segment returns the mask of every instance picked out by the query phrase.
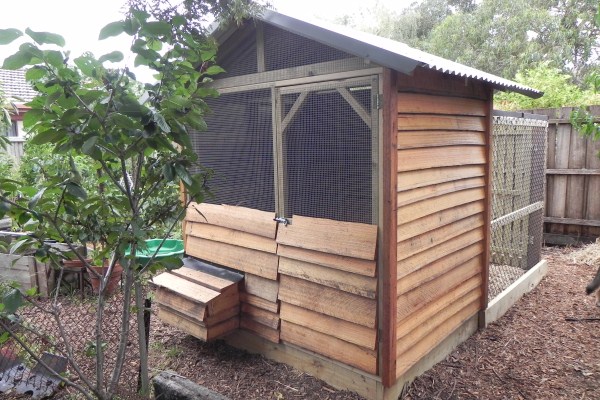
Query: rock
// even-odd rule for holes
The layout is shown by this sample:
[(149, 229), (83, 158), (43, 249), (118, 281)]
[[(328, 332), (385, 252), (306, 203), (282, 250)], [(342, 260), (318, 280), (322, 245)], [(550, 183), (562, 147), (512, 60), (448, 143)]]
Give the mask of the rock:
[(153, 382), (156, 400), (229, 400), (228, 398), (210, 390), (187, 379), (179, 375), (172, 371), (164, 371), (154, 377)]

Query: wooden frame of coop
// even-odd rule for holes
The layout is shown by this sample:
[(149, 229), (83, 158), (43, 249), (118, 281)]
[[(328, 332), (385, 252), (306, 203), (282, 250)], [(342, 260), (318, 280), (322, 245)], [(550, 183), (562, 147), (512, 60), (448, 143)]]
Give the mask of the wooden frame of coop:
[[(438, 361), (476, 330), (481, 312), (486, 309), (490, 239), (491, 197), (490, 152), (493, 89), (512, 90), (537, 98), (541, 93), (495, 76), (444, 60), (389, 40), (303, 21), (267, 10), (259, 19), (217, 31), (219, 64), (229, 71), (210, 85), (222, 94), (211, 106), (215, 115), (207, 117), (208, 131), (193, 136), (202, 163), (216, 172), (215, 198), (189, 207), (184, 226), (185, 254), (202, 261), (154, 281), (162, 294), (157, 300), (161, 318), (206, 341), (221, 336), (231, 344), (296, 367), (337, 387), (352, 390), (369, 399), (396, 399), (405, 383)], [(202, 262), (224, 269), (222, 275)], [(232, 271), (240, 275), (236, 278), (225, 276)]]

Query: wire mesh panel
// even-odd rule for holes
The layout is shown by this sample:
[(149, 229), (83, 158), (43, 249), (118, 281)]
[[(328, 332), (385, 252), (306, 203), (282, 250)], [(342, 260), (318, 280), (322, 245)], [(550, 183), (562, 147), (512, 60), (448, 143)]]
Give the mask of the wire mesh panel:
[(539, 262), (541, 250), (543, 213), (547, 120), (521, 114), (505, 114), (495, 116), (492, 149), (492, 238), (490, 276), (490, 298), (494, 297), (516, 280), (526, 270)]
[(273, 148), (271, 93), (269, 89), (225, 94), (217, 98), (207, 101), (213, 112), (205, 118), (208, 128), (206, 132), (195, 132), (192, 136), (192, 143), (203, 167), (212, 169), (215, 175), (208, 185), (215, 197), (205, 199), (207, 203), (241, 206), (267, 211), (275, 211)]
[(374, 166), (374, 152), (372, 127), (376, 124), (372, 114), (373, 82), (369, 80), (325, 84), (283, 91), (281, 96), (284, 170), (282, 182), (285, 186), (285, 217), (297, 215), (351, 222), (374, 223), (374, 218)]

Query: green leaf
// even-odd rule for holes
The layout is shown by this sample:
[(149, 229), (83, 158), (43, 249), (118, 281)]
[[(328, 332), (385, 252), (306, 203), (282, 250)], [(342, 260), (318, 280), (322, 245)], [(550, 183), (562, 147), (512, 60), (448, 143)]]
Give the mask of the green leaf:
[(20, 50), (12, 55), (6, 58), (2, 66), (3, 69), (16, 70), (21, 68), (29, 64), (33, 57), (32, 57), (31, 53), (27, 51)]
[(4, 305), (4, 312), (9, 314), (13, 314), (17, 311), (19, 307), (23, 305), (23, 297), (21, 293), (18, 289), (10, 289), (3, 297), (2, 302)]
[(62, 47), (65, 45), (65, 41), (63, 37), (57, 34), (52, 33), (48, 32), (35, 32), (28, 28), (24, 31), (28, 35), (37, 43), (41, 45), (42, 44), (54, 44)]
[(44, 58), (48, 63), (56, 68), (59, 68), (63, 66), (65, 61), (65, 57), (63, 55), (60, 51), (52, 50), (47, 50), (43, 52)]
[(49, 129), (44, 131), (38, 132), (29, 142), (30, 144), (39, 145), (53, 142), (58, 139), (63, 137), (63, 132), (55, 130)]
[(154, 113), (153, 115), (153, 119), (154, 121), (161, 130), (166, 133), (170, 133), (171, 129), (169, 125), (166, 121), (164, 117), (159, 113)]
[(208, 67), (207, 69), (204, 73), (208, 75), (215, 75), (226, 72), (222, 67), (215, 65)]
[(182, 165), (178, 163), (174, 164), (175, 171), (177, 175), (184, 183), (188, 185), (192, 185), (192, 177), (187, 169)]
[(82, 146), (81, 151), (86, 154), (90, 154), (92, 150), (96, 144), (98, 140), (98, 136), (93, 136), (86, 140)]
[(68, 193), (74, 196), (84, 200), (87, 198), (87, 193), (79, 184), (72, 182), (68, 182), (66, 185), (66, 189)]
[(23, 117), (23, 123), (24, 127), (26, 130), (30, 128), (40, 121), (40, 120), (44, 113), (43, 110), (39, 109), (33, 109), (25, 113)]
[(34, 208), (39, 201), (43, 196), (45, 191), (46, 191), (46, 188), (44, 187), (36, 193), (34, 197), (29, 201), (28, 207), (30, 208)]
[(88, 55), (83, 55), (85, 56), (78, 57), (73, 60), (75, 64), (81, 71), (85, 75), (89, 77), (96, 77), (96, 69), (100, 67), (100, 64), (92, 57)]
[(103, 27), (100, 31), (98, 39), (103, 40), (107, 38), (117, 36), (124, 32), (125, 32), (124, 25), (123, 21), (116, 21), (108, 24)]
[(98, 60), (101, 64), (105, 61), (115, 62), (119, 62), (123, 60), (124, 56), (122, 52), (118, 51), (115, 51), (108, 53), (101, 56)]
[(169, 35), (171, 32), (171, 26), (169, 23), (160, 21), (153, 21), (147, 23), (142, 26), (142, 31), (154, 35)]
[(0, 29), (0, 45), (4, 45), (9, 44), (18, 38), (24, 35), (23, 34), (20, 30), (18, 30), (13, 28), (9, 28), (7, 29)]
[(39, 66), (33, 66), (33, 67), (27, 70), (25, 74), (26, 79), (30, 81), (33, 81), (38, 80), (46, 76), (48, 72), (45, 67)]
[(177, 269), (183, 266), (183, 262), (181, 258), (176, 256), (172, 256), (170, 257), (166, 257), (161, 259), (159, 263), (168, 270), (172, 270)]

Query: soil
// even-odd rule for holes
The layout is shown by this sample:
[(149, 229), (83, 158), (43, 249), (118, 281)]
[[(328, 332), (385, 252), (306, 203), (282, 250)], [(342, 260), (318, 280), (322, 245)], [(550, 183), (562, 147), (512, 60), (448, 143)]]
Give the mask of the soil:
[[(549, 274), (532, 292), (526, 295), (499, 320), (476, 334), (461, 345), (443, 361), (414, 381), (404, 392), (402, 399), (600, 399), (600, 357), (595, 352), (600, 350), (600, 308), (595, 306), (595, 296), (585, 296), (585, 286), (596, 273), (596, 266), (573, 262), (573, 249), (545, 248), (542, 255), (549, 263)], [(282, 399), (357, 400), (362, 397), (350, 392), (336, 390), (320, 381), (291, 367), (234, 349), (219, 341), (207, 344), (161, 323), (154, 318), (151, 339), (151, 364), (157, 371), (169, 369), (232, 399)]]

